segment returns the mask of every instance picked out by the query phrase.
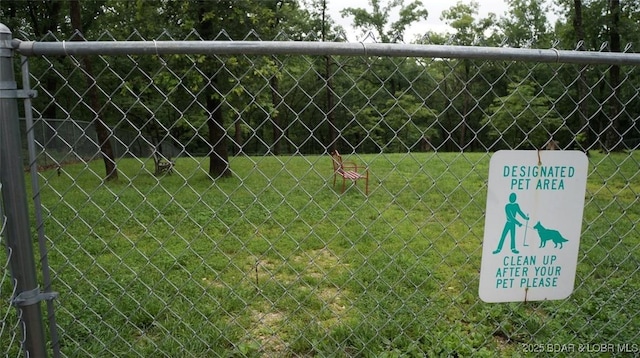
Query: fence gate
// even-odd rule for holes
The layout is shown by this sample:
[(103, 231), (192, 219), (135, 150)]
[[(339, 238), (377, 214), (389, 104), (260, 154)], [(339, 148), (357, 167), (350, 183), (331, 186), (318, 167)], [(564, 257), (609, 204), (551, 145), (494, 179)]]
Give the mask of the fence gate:
[[(0, 277), (1, 316), (0, 341), (6, 356), (119, 357), (304, 356), (525, 356), (543, 352), (558, 356), (600, 352), (618, 355), (640, 352), (639, 248), (640, 243), (639, 54), (622, 53), (340, 42), (203, 41), (195, 32), (177, 42), (167, 34), (153, 41), (113, 41), (107, 33), (99, 42), (60, 41), (52, 36), (41, 42), (11, 40), (11, 32), (4, 26), (0, 30), (0, 188), (2, 195), (0, 235), (6, 255)], [(588, 151), (589, 167), (575, 288), (570, 298), (556, 301), (484, 303), (478, 297), (489, 160), (497, 149), (540, 149)], [(349, 169), (368, 175), (368, 194), (363, 180), (346, 181), (334, 172), (330, 152), (338, 150)], [(526, 241), (541, 246), (531, 223)], [(550, 244), (538, 249), (552, 254), (557, 249)], [(23, 78), (16, 80), (13, 68), (19, 68)]]

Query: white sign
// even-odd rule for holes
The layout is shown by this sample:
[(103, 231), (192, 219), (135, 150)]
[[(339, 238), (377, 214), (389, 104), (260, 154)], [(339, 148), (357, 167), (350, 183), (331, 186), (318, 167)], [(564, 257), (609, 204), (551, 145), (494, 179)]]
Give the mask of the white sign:
[(479, 297), (486, 302), (516, 302), (561, 299), (567, 298), (573, 292), (587, 180), (588, 159), (582, 151), (533, 151), (497, 151), (490, 160), (483, 247), (479, 288)]

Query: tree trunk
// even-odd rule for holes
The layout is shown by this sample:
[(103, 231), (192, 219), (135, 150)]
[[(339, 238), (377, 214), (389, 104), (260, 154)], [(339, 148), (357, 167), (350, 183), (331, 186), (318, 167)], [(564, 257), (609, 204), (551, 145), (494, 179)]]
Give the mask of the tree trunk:
[(441, 146), (446, 147), (446, 150), (451, 152), (455, 151), (454, 145), (451, 137), (452, 130), (449, 129), (455, 127), (452, 123), (453, 119), (451, 113), (453, 106), (453, 101), (451, 100), (450, 91), (454, 91), (448, 86), (446, 69), (443, 66), (443, 78), (442, 83), (444, 98), (444, 118), (439, 117), (437, 120), (439, 122), (440, 136), (441, 140), (442, 138)]
[[(39, 39), (49, 32), (55, 32), (62, 20), (60, 15), (62, 8), (62, 2), (55, 1), (53, 2), (38, 4), (31, 2), (27, 2), (28, 11), (36, 38)], [(55, 103), (48, 103), (42, 113), (43, 118), (52, 120), (44, 122), (50, 124), (44, 126), (46, 131), (46, 138), (50, 138), (48, 145), (48, 149), (59, 150), (65, 151), (69, 149), (65, 142), (58, 137), (59, 129), (63, 122), (57, 122), (57, 107)], [(59, 77), (48, 72), (45, 74), (44, 87), (47, 93), (54, 95), (57, 90)], [(43, 6), (46, 12), (41, 11)], [(11, 8), (15, 11), (15, 6)]]
[[(216, 90), (218, 86), (218, 81), (210, 64), (204, 64), (206, 67), (203, 71), (207, 76), (210, 81), (210, 86), (214, 88), (206, 95), (206, 105), (208, 133), (208, 139), (210, 148), (209, 157), (209, 175), (214, 179), (222, 177), (231, 177), (231, 172), (229, 167), (228, 152), (221, 100), (213, 94), (221, 92)], [(204, 40), (211, 40), (213, 33), (213, 23), (210, 17), (206, 16), (208, 12), (214, 11), (214, 8), (208, 6), (215, 3), (202, 0), (196, 2), (198, 17), (197, 29)]]
[[(108, 181), (118, 179), (118, 174), (112, 146), (110, 140), (110, 131), (100, 117), (100, 106), (97, 89), (97, 85), (93, 77), (92, 62), (88, 56), (83, 56), (82, 61), (87, 83), (90, 107), (95, 114), (94, 122), (96, 133), (98, 138), (98, 142), (104, 162), (106, 175), (104, 179)], [(70, 0), (70, 14), (72, 26), (77, 30), (79, 34), (83, 33), (79, 0)], [(84, 39), (80, 36), (74, 36), (71, 41), (83, 41)]]
[[(331, 66), (332, 66), (332, 57), (328, 55), (325, 58), (325, 70), (326, 98), (327, 110), (326, 115), (329, 128), (329, 145), (326, 149), (331, 153), (336, 150), (338, 150), (338, 143), (336, 143), (337, 137), (337, 129), (335, 125), (335, 121), (334, 104), (335, 102), (333, 94), (333, 86)], [(326, 0), (322, 0), (322, 41), (326, 42), (326, 15), (327, 7)]]
[[(211, 146), (211, 150), (209, 154), (209, 175), (215, 179), (222, 177), (231, 177), (231, 172), (229, 168), (228, 157), (228, 151), (226, 143), (226, 137), (223, 120), (221, 104), (220, 100), (210, 95), (206, 97), (206, 105), (208, 116), (207, 122), (209, 134), (208, 140)], [(212, 85), (216, 82), (212, 81)]]
[(329, 129), (329, 141), (330, 145), (328, 149), (330, 153), (338, 149), (336, 141), (337, 137), (337, 129), (335, 123), (335, 113), (334, 109), (335, 103), (333, 85), (333, 75), (331, 71), (332, 59), (329, 55), (325, 57), (326, 84), (327, 118)]
[[(587, 113), (588, 107), (586, 99), (588, 90), (587, 85), (587, 78), (586, 73), (588, 66), (584, 65), (580, 70), (576, 88), (578, 99), (578, 118), (579, 130), (577, 134), (578, 138), (582, 137), (582, 143), (574, 137), (574, 147), (579, 148), (587, 152), (592, 145), (593, 134), (593, 130), (587, 118)], [(574, 5), (575, 15), (573, 21), (573, 25), (576, 36), (576, 50), (581, 51), (585, 51), (584, 40), (584, 32), (582, 14), (582, 0), (574, 0)]]
[(466, 141), (468, 121), (469, 111), (469, 103), (471, 98), (470, 81), (470, 66), (469, 61), (464, 61), (464, 65), (465, 75), (463, 87), (464, 93), (463, 97), (463, 101), (462, 116), (460, 126), (459, 148), (460, 152), (465, 150), (467, 145)]
[(236, 149), (236, 153), (234, 154), (239, 154), (243, 152), (243, 142), (242, 125), (241, 118), (239, 117), (235, 120), (234, 125), (234, 141), (233, 145), (234, 145)]
[[(619, 130), (619, 120), (621, 107), (619, 97), (620, 73), (620, 67), (617, 65), (611, 65), (609, 72), (609, 78), (612, 94), (609, 99), (609, 123), (607, 127), (605, 141), (606, 151), (615, 151), (621, 149), (621, 138)], [(611, 21), (610, 34), (611, 52), (621, 52), (621, 45), (619, 29), (620, 15), (620, 7), (619, 0), (611, 0), (610, 5)]]
[(282, 99), (279, 93), (278, 82), (276, 75), (273, 75), (270, 79), (271, 94), (272, 100), (273, 112), (271, 116), (272, 124), (273, 136), (272, 153), (275, 155), (279, 155), (281, 151), (281, 147), (280, 143), (283, 133), (279, 114), (277, 113), (277, 109)]

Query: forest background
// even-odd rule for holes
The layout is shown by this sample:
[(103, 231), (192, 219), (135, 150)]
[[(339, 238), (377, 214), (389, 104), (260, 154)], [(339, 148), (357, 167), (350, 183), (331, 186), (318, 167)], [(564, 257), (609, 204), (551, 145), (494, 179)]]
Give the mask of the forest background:
[[(332, 56), (271, 57), (175, 55), (162, 58), (162, 71), (155, 71), (159, 62), (153, 56), (82, 58), (83, 75), (73, 75), (74, 65), (53, 59), (53, 63), (32, 63), (31, 70), (42, 91), (51, 95), (34, 100), (34, 107), (41, 118), (83, 120), (94, 123), (105, 162), (107, 179), (117, 177), (110, 135), (115, 128), (141, 132), (161, 147), (169, 144), (190, 155), (209, 155), (211, 176), (228, 176), (228, 154), (320, 154), (338, 148), (345, 152), (373, 153), (429, 150), (448, 151), (491, 151), (506, 148), (540, 148), (552, 138), (563, 148), (611, 151), (635, 148), (640, 140), (640, 103), (636, 89), (639, 71), (618, 66), (539, 66), (460, 59), (376, 58), (358, 61)], [(329, 0), (197, 1), (52, 0), (42, 1), (3, 0), (0, 4), (0, 19), (19, 39), (48, 41), (115, 40), (153, 40), (346, 41), (345, 31), (329, 14)], [(341, 15), (352, 20), (352, 28), (378, 42), (526, 48), (554, 48), (559, 50), (633, 52), (640, 44), (640, 3), (633, 1), (556, 1), (553, 25), (548, 21), (549, 7), (543, 0), (507, 0), (508, 11), (501, 15), (478, 16), (478, 2), (457, 2), (440, 14), (432, 14), (421, 1), (370, 0), (366, 8), (342, 8)], [(441, 33), (430, 31), (408, 40), (405, 33), (412, 24), (437, 15), (453, 30)], [(60, 98), (73, 98), (88, 83), (86, 77), (93, 78), (98, 86), (88, 86), (89, 107), (48, 100), (53, 93)]]

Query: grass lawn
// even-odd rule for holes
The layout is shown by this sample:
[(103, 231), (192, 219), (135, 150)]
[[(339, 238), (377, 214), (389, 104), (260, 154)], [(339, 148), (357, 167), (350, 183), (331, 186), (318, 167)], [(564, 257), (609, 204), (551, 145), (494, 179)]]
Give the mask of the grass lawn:
[[(63, 354), (72, 357), (109, 357), (314, 356), (494, 356), (497, 350), (508, 356), (526, 356), (524, 343), (561, 344), (640, 344), (640, 255), (639, 154), (592, 154), (575, 291), (568, 300), (530, 303), (485, 304), (477, 297), (489, 156), (485, 153), (416, 153), (352, 156), (345, 158), (367, 163), (370, 168), (370, 196), (364, 197), (363, 182), (341, 194), (338, 186), (333, 189), (330, 156), (240, 157), (231, 158), (232, 178), (213, 181), (207, 177), (208, 159), (177, 158), (174, 175), (154, 177), (152, 159), (120, 159), (120, 180), (103, 184), (101, 161), (66, 166), (59, 177), (55, 170), (42, 172), (40, 180), (54, 290), (60, 292), (56, 305)], [(11, 291), (5, 279), (2, 294), (5, 303)]]

